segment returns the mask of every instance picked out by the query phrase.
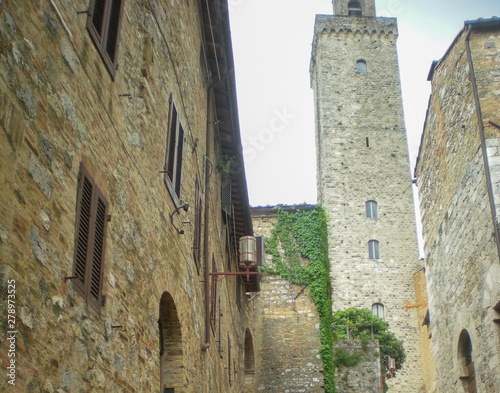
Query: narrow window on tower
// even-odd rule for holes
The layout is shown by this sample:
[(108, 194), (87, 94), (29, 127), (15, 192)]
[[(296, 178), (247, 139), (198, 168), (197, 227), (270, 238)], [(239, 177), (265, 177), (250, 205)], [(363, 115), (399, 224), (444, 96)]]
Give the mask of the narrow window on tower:
[(371, 240), (368, 242), (369, 250), (369, 258), (372, 259), (380, 259), (379, 244), (380, 243), (376, 240)]
[(360, 2), (356, 0), (355, 0), (348, 2), (348, 15), (351, 16), (361, 16), (362, 14), (362, 10)]
[(368, 136), (367, 138), (366, 136), (366, 147), (370, 147), (369, 140)]
[(378, 205), (376, 201), (371, 200), (366, 202), (366, 216), (369, 218), (378, 218)]
[(360, 73), (366, 73), (367, 71), (367, 65), (365, 60), (361, 59), (360, 59), (358, 60), (357, 61), (357, 72)]
[(379, 303), (376, 303), (372, 305), (372, 314), (378, 317), (383, 320), (384, 320), (384, 308), (383, 304)]

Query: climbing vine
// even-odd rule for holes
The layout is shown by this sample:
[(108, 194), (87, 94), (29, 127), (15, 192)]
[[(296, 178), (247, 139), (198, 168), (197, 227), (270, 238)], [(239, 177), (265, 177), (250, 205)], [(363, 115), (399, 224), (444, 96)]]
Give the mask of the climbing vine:
[(271, 274), (280, 276), (297, 285), (307, 285), (319, 313), (320, 321), (320, 336), (321, 344), (319, 351), (322, 358), (326, 393), (335, 393), (334, 366), (332, 349), (334, 338), (332, 328), (332, 307), (330, 277), (330, 264), (328, 256), (327, 225), (326, 213), (320, 205), (308, 210), (302, 209), (286, 211), (281, 208), (277, 208), (277, 221), (270, 237), (266, 243), (266, 252), (272, 255), (273, 266), (262, 266), (261, 269)]

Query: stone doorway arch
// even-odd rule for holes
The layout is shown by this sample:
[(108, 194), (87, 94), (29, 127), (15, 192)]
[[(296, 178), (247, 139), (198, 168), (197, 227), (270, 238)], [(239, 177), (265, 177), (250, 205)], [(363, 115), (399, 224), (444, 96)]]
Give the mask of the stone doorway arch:
[(181, 326), (178, 317), (177, 310), (173, 299), (169, 292), (164, 292), (161, 297), (160, 301), (159, 314), (160, 356), (160, 393), (182, 393), (184, 385), (184, 361)]

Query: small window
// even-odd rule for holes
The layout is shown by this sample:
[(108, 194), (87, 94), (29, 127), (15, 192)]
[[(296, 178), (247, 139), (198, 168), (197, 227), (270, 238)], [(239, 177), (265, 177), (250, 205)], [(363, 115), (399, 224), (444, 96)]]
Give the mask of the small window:
[(177, 110), (171, 95), (170, 97), (169, 124), (167, 141), (166, 156), (164, 170), (164, 182), (172, 197), (177, 207), (181, 205), (180, 199), (181, 187), (182, 162), (183, 154), (184, 132), (180, 122)]
[(125, 0), (90, 0), (87, 22), (87, 28), (94, 43), (103, 59), (105, 64), (113, 79), (114, 79), (117, 66), (118, 49), (124, 4)]
[(100, 310), (102, 303), (102, 287), (105, 255), (106, 234), (109, 204), (84, 165), (81, 162), (78, 182), (76, 216), (75, 247), (73, 270), (75, 289), (95, 310)]
[(361, 5), (359, 1), (350, 1), (348, 4), (348, 15), (353, 16), (361, 16), (362, 14), (362, 10)]
[(366, 73), (367, 71), (367, 65), (365, 60), (361, 59), (357, 61), (357, 72), (360, 73)]
[(383, 320), (384, 320), (384, 308), (383, 304), (379, 303), (376, 303), (372, 305), (372, 314), (378, 317)]
[(371, 200), (366, 202), (366, 216), (369, 218), (378, 218), (378, 205), (376, 201)]
[(376, 240), (370, 240), (368, 244), (369, 246), (369, 258), (372, 259), (380, 259), (379, 244), (380, 243)]

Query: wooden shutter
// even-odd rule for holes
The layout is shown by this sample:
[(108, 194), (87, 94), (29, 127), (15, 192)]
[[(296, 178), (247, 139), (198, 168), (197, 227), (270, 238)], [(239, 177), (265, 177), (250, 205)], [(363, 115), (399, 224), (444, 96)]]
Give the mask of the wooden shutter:
[(170, 98), (169, 123), (164, 171), (164, 182), (177, 207), (180, 205), (181, 184), (182, 170), (184, 132), (183, 128), (179, 120), (177, 111), (171, 95)]
[(256, 238), (256, 243), (257, 259), (257, 263), (259, 266), (263, 264), (265, 260), (265, 253), (264, 240), (264, 236), (259, 236), (257, 237)]
[(232, 215), (231, 206), (231, 182), (230, 177), (226, 176), (223, 176), (221, 182), (221, 207), (223, 211), (227, 216), (231, 216)]
[(106, 20), (107, 9), (109, 4), (109, 0), (91, 0), (89, 7), (87, 22), (87, 28), (90, 34), (99, 50), (102, 48), (102, 44), (104, 40)]
[(95, 186), (95, 201), (94, 205), (95, 209), (93, 233), (93, 247), (91, 267), (88, 295), (88, 300), (96, 309), (100, 309), (102, 302), (102, 288), (104, 260), (104, 253), (105, 247), (108, 204), (106, 200), (99, 189)]
[(182, 162), (183, 152), (184, 130), (179, 122), (178, 130), (177, 151), (176, 157), (175, 174), (175, 193), (180, 200), (181, 182)]
[(173, 185), (174, 177), (175, 150), (177, 134), (177, 128), (176, 130), (177, 120), (177, 113), (175, 105), (174, 105), (171, 96), (170, 101), (170, 119), (169, 126), (166, 156), (166, 161), (165, 165), (166, 175)]
[(90, 236), (91, 214), (93, 187), (93, 183), (85, 167), (81, 166), (79, 178), (79, 184), (77, 196), (76, 226), (75, 237), (74, 271), (72, 275), (78, 277), (73, 281), (76, 291), (85, 297), (85, 287), (87, 283), (86, 276), (87, 257), (89, 248)]
[(193, 251), (193, 256), (199, 275), (199, 271), (201, 263), (201, 233), (202, 211), (202, 200), (201, 193), (198, 176), (197, 175), (195, 185), (195, 217), (194, 228)]
[(117, 58), (121, 27), (123, 16), (124, 4), (125, 0), (90, 0), (87, 22), (87, 28), (105, 64), (113, 79), (117, 68)]
[[(217, 324), (217, 280), (216, 276), (211, 276), (210, 312), (210, 323), (213, 335), (215, 336)], [(212, 254), (212, 272), (217, 272), (216, 265), (214, 254)]]
[(87, 303), (97, 310), (99, 310), (102, 304), (102, 282), (104, 266), (104, 256), (108, 210), (108, 202), (96, 185), (90, 174), (82, 163), (80, 169), (77, 199), (74, 265), (73, 271), (75, 288), (78, 293), (84, 297)]

